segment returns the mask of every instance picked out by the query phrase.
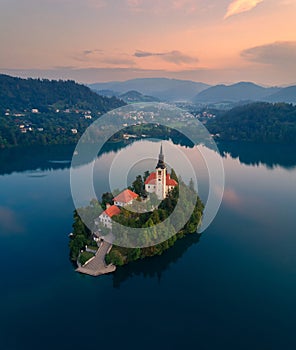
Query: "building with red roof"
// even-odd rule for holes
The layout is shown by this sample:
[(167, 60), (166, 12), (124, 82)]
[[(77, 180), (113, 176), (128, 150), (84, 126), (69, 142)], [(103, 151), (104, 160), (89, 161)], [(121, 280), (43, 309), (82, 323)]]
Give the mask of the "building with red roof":
[(123, 207), (129, 205), (131, 205), (135, 199), (139, 198), (138, 194), (137, 194), (132, 191), (128, 189), (126, 189), (114, 198), (113, 199), (115, 205), (118, 206)]
[(119, 208), (115, 205), (109, 206), (111, 205), (107, 205), (107, 207), (105, 211), (95, 220), (95, 224), (98, 225), (99, 225), (99, 223), (103, 224), (106, 227), (110, 229), (112, 228), (112, 217), (116, 215), (119, 215), (121, 211), (120, 212), (120, 208)]
[(156, 193), (158, 199), (163, 200), (173, 188), (174, 188), (179, 184), (173, 179), (171, 179), (170, 175), (167, 171), (166, 166), (164, 162), (164, 158), (162, 146), (161, 146), (158, 163), (156, 167), (156, 171), (150, 174), (146, 180), (145, 183), (145, 189), (147, 193)]

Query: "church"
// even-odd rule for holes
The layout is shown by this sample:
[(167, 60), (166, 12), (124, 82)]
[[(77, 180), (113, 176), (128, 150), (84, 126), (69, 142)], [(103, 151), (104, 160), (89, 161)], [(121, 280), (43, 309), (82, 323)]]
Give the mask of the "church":
[(147, 193), (155, 193), (160, 201), (167, 197), (168, 193), (179, 184), (173, 179), (171, 179), (170, 175), (167, 171), (166, 166), (164, 161), (164, 157), (162, 145), (161, 145), (159, 157), (155, 172), (151, 173), (148, 177), (145, 182), (145, 189)]

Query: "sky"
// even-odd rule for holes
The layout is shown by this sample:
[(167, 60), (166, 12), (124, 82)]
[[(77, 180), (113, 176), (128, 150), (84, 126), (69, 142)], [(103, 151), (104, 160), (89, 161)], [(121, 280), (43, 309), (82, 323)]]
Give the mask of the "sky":
[(85, 83), (108, 81), (121, 81), (129, 79), (147, 77), (164, 77), (205, 82), (211, 84), (250, 81), (264, 85), (287, 85), (296, 84), (296, 0), (51, 0), (0, 0), (0, 73), (24, 77), (43, 77), (57, 79), (72, 79)]

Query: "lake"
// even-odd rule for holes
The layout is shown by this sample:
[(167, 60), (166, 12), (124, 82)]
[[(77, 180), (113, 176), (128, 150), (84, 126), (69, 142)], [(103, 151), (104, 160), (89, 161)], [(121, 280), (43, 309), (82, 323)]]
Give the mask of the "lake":
[[(0, 347), (4, 350), (97, 348), (102, 349), (186, 349), (295, 349), (296, 296), (296, 153), (290, 147), (270, 145), (221, 144), (220, 148), (225, 170), (225, 190), (221, 207), (213, 222), (201, 236), (194, 235), (181, 240), (163, 256), (141, 261), (119, 269), (112, 275), (95, 278), (77, 274), (69, 261), (68, 236), (72, 229), (73, 204), (70, 187), (70, 164), (73, 146), (57, 146), (0, 151), (0, 205), (1, 279), (0, 302), (1, 315), (0, 328)], [(96, 191), (98, 195), (108, 190), (108, 169), (120, 151), (132, 157), (142, 149), (154, 147), (158, 156), (160, 142), (140, 140), (129, 144), (112, 144), (100, 156), (97, 163)], [(201, 178), (199, 191), (202, 199), (206, 199), (207, 185), (202, 162), (193, 158), (193, 149), (174, 145), (190, 158)], [(139, 171), (145, 171), (146, 163), (141, 163), (130, 170), (127, 181), (130, 182)], [(168, 153), (173, 151), (169, 141), (165, 141), (164, 146)]]

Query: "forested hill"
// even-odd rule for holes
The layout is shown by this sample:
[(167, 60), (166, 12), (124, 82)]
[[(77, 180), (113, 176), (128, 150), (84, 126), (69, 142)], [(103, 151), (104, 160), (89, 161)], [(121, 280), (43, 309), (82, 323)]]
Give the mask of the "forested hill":
[(259, 102), (237, 107), (214, 119), (208, 122), (207, 126), (210, 131), (222, 140), (233, 141), (264, 142), (271, 143), (296, 143), (296, 107), (290, 104), (280, 103), (275, 104)]
[(37, 109), (41, 112), (45, 112), (58, 109), (75, 109), (105, 112), (123, 105), (121, 101), (115, 98), (109, 98), (101, 96), (91, 90), (86, 86), (70, 81), (38, 79), (23, 79), (0, 74), (0, 112), (4, 112), (8, 110), (15, 112), (22, 112), (25, 110)]
[(101, 96), (91, 90), (86, 86), (78, 84), (73, 81), (56, 81), (33, 79), (24, 79), (16, 78), (4, 75), (0, 75), (0, 149), (15, 146), (58, 144), (69, 144), (76, 143), (86, 128), (96, 119), (106, 112), (126, 104), (124, 102), (114, 97), (110, 98)]

